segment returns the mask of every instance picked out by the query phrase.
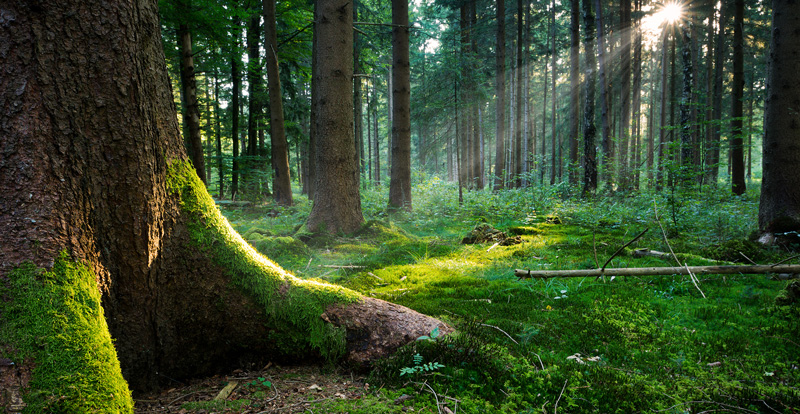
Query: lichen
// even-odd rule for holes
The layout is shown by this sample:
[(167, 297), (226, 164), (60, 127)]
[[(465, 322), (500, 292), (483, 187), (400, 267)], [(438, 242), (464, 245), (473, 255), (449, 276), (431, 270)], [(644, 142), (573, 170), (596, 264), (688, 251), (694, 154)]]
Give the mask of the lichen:
[(94, 273), (85, 265), (72, 260), (63, 251), (49, 270), (41, 269), (30, 263), (22, 264), (9, 274), (9, 284), (0, 295), (11, 297), (12, 301), (0, 301), (0, 343), (11, 343), (15, 350), (13, 355), (5, 355), (19, 365), (33, 366), (31, 379), (23, 395), (26, 406), (23, 413), (133, 413), (133, 403), (131, 394), (123, 377), (101, 305), (101, 299)]
[(361, 296), (356, 292), (320, 281), (300, 279), (286, 271), (269, 259), (260, 254), (235, 231), (217, 208), (212, 199), (188, 162), (184, 161), (172, 161), (168, 170), (168, 188), (174, 193), (179, 195), (182, 209), (189, 219), (187, 225), (195, 246), (210, 255), (213, 261), (226, 270), (234, 286), (242, 292), (251, 297), (262, 307), (275, 334), (274, 340), (287, 355), (297, 355), (309, 346), (327, 359), (334, 360), (341, 356), (345, 349), (345, 329), (335, 327), (320, 318), (328, 306), (337, 303), (343, 304), (356, 302)]

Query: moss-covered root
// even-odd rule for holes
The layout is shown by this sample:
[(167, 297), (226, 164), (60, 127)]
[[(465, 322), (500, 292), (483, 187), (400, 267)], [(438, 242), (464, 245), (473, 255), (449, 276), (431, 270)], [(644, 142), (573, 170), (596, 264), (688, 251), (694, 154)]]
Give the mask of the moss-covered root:
[(428, 335), (438, 327), (440, 333), (447, 334), (452, 332), (452, 328), (437, 320), (407, 308), (378, 299), (364, 297), (357, 303), (345, 306), (337, 305), (330, 306), (322, 316), (322, 319), (335, 325), (345, 327), (347, 334), (346, 362), (356, 367), (367, 367), (373, 362), (392, 353), (400, 347), (424, 335)]
[(0, 296), (11, 300), (0, 300), (0, 357), (10, 361), (25, 378), (27, 385), (22, 388), (22, 405), (13, 394), (6, 396), (6, 409), (13, 412), (22, 407), (24, 413), (133, 413), (133, 403), (131, 394), (121, 372), (120, 367), (104, 316), (100, 295), (93, 272), (83, 264), (74, 262), (63, 252), (50, 270), (39, 269), (32, 264), (24, 264), (10, 273), (8, 286)]

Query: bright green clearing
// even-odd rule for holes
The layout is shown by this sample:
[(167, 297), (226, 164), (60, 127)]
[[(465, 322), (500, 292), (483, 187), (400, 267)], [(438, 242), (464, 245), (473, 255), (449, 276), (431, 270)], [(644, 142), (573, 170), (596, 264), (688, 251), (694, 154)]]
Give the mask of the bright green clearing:
[[(654, 214), (656, 210), (673, 249), (689, 266), (751, 260), (768, 264), (793, 255), (785, 250), (765, 249), (746, 239), (756, 228), (758, 200), (756, 192), (734, 198), (722, 192), (685, 195), (618, 195), (587, 200), (571, 197), (568, 187), (468, 193), (460, 206), (454, 186), (427, 177), (414, 187), (414, 213), (385, 217), (386, 190), (362, 190), (365, 214), (372, 222), (356, 236), (310, 241), (310, 248), (290, 238), (307, 216), (310, 207), (304, 198), (272, 219), (265, 214), (275, 206), (253, 207), (224, 211), (232, 224), (256, 248), (299, 277), (322, 279), (444, 319), (459, 329), (460, 334), (417, 341), (377, 367), (370, 383), (385, 383), (384, 391), (357, 401), (329, 400), (316, 405), (320, 412), (374, 413), (403, 411), (391, 400), (401, 393), (412, 394), (416, 411), (438, 412), (436, 403), (461, 413), (508, 412), (661, 412), (674, 413), (710, 411), (755, 412), (789, 412), (800, 409), (800, 312), (797, 307), (776, 307), (773, 300), (787, 284), (764, 275), (701, 276), (699, 286), (706, 300), (688, 278), (678, 276), (587, 279), (516, 280), (512, 269), (580, 269), (600, 266), (621, 246), (649, 226), (650, 232), (607, 265), (611, 267), (675, 266), (674, 262), (657, 258), (633, 258), (629, 251), (638, 247), (670, 251)], [(515, 246), (463, 245), (459, 242), (476, 224), (483, 223), (522, 235), (523, 243)]]

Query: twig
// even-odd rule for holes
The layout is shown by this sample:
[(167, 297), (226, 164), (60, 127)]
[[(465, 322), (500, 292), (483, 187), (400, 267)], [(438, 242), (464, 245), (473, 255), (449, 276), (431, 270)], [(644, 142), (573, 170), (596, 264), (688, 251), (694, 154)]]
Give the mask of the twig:
[(170, 406), (179, 401), (187, 397), (200, 392), (201, 391), (196, 391), (183, 395), (182, 395), (177, 398), (176, 398), (168, 403), (167, 406)]
[(757, 264), (746, 255), (744, 253), (740, 252), (737, 252), (742, 256), (748, 261), (752, 264)]
[(507, 332), (496, 326), (482, 323), (479, 325), (483, 326), (493, 328), (498, 330), (504, 334), (513, 342), (517, 345), (519, 345), (519, 343), (510, 336)]
[(692, 273), (687, 264), (682, 264), (674, 252), (669, 242), (664, 229), (662, 225), (658, 216), (657, 206), (654, 198), (654, 211), (656, 220), (662, 232), (664, 240), (667, 245), (672, 256), (679, 265), (685, 267), (690, 277), (690, 279), (694, 285), (701, 294), (705, 300), (706, 296), (700, 288), (697, 282), (696, 276)]
[(647, 228), (644, 230), (631, 240), (621, 247), (616, 251), (612, 255), (604, 264), (601, 269), (601, 270), (605, 270), (606, 267), (613, 259), (615, 257), (627, 247), (635, 242), (640, 238), (648, 231), (649, 231), (649, 228)]
[(373, 273), (372, 272), (368, 272), (368, 275), (371, 276), (376, 279), (382, 282), (385, 280), (379, 277)]
[(487, 248), (487, 252), (491, 251), (491, 250), (496, 247), (501, 243), (497, 242), (496, 243), (492, 245), (488, 250)]
[(383, 23), (363, 22), (353, 22), (353, 25), (360, 25), (381, 26), (395, 27), (402, 28), (410, 28), (413, 26), (407, 25), (402, 25)]
[(795, 255), (780, 261), (772, 265), (773, 267), (781, 264), (791, 260), (795, 258), (800, 257), (800, 254), (796, 255)]
[(600, 267), (599, 264), (597, 255), (596, 242), (596, 233), (597, 232), (593, 231), (593, 249), (594, 253), (595, 267)]
[(441, 414), (442, 413), (440, 404), (438, 396), (431, 386), (427, 384), (427, 381), (426, 381), (422, 383), (416, 382), (413, 383), (417, 384), (422, 385), (428, 388), (428, 389), (433, 395), (434, 396), (439, 414)]
[(360, 269), (365, 268), (365, 266), (349, 265), (316, 265), (319, 267), (329, 268), (336, 269)]
[(557, 410), (558, 404), (563, 394), (568, 382), (568, 380), (569, 379), (565, 380), (564, 386), (562, 388), (561, 392), (558, 397), (555, 403), (554, 408), (554, 414), (558, 413), (557, 412)]

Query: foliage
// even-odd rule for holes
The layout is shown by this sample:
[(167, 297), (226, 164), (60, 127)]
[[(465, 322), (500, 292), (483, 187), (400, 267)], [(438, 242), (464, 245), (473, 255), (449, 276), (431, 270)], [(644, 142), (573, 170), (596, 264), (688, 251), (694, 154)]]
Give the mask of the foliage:
[(0, 300), (0, 312), (3, 316), (0, 325), (0, 343), (12, 344), (14, 351), (4, 356), (21, 365), (33, 366), (32, 377), (23, 397), (26, 405), (24, 413), (85, 413), (106, 412), (133, 413), (133, 401), (126, 382), (123, 378), (106, 322), (94, 273), (86, 265), (74, 261), (63, 251), (48, 270), (40, 269), (30, 263), (21, 265), (10, 273), (10, 285), (7, 289), (0, 287), (0, 297), (11, 297), (12, 301)]
[[(712, 191), (682, 194), (676, 205), (677, 227), (664, 211), (670, 211), (668, 196), (657, 194), (622, 194), (583, 200), (571, 197), (572, 189), (553, 187), (533, 188), (496, 192), (467, 192), (459, 205), (453, 184), (418, 173), (413, 190), (415, 213), (384, 218), (385, 202), (375, 201), (366, 230), (357, 236), (332, 239), (327, 246), (311, 248), (315, 263), (367, 266), (363, 268), (303, 267), (302, 277), (322, 277), (370, 296), (388, 300), (445, 320), (457, 328), (456, 334), (415, 341), (376, 365), (369, 383), (385, 383), (387, 395), (409, 394), (414, 408), (437, 412), (434, 394), (414, 381), (425, 381), (437, 394), (459, 399), (458, 412), (472, 413), (489, 412), (552, 412), (556, 401), (563, 412), (602, 412), (705, 411), (719, 409), (790, 412), (800, 408), (800, 395), (792, 384), (799, 382), (796, 338), (800, 336), (798, 306), (776, 306), (774, 299), (786, 284), (759, 275), (705, 276), (698, 283), (708, 299), (704, 299), (691, 281), (681, 276), (517, 281), (512, 275), (513, 268), (546, 269), (594, 268), (603, 262), (646, 226), (652, 230), (610, 262), (609, 267), (672, 266), (672, 259), (632, 257), (630, 249), (644, 247), (667, 252), (671, 245), (681, 261), (692, 265), (734, 259), (739, 251), (763, 263), (775, 262), (788, 255), (747, 241), (757, 214), (757, 198), (751, 193), (739, 198)], [(516, 246), (460, 245), (460, 238), (481, 221), (521, 236), (524, 242)], [(339, 401), (319, 404), (332, 412), (366, 412), (362, 401)], [(391, 398), (369, 397), (377, 412), (397, 412)], [(269, 230), (269, 218), (237, 213), (240, 226), (258, 220)], [(365, 200), (378, 200), (386, 189), (365, 189)], [(669, 236), (666, 242), (659, 221)]]

